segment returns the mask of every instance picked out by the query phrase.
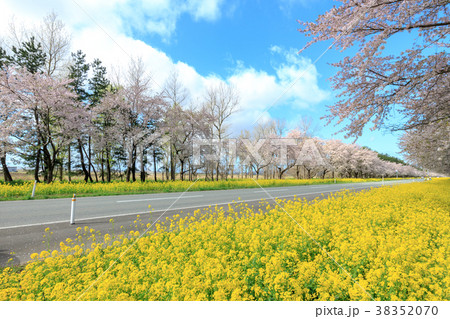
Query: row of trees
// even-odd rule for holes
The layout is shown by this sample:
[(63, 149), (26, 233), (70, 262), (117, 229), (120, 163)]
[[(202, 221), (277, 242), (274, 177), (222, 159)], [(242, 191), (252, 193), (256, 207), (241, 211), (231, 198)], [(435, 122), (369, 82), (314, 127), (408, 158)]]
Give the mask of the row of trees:
[[(223, 84), (209, 89), (198, 106), (185, 104), (190, 95), (182, 85), (176, 73), (170, 75), (162, 92), (154, 93), (150, 88), (150, 78), (146, 76), (144, 63), (139, 59), (131, 61), (127, 73), (120, 76), (120, 80), (111, 81), (106, 78), (106, 69), (99, 60), (87, 63), (81, 50), (73, 54), (67, 80), (46, 74), (42, 69), (46, 59), (40, 45), (31, 38), (10, 56), (3, 51), (2, 68), (0, 80), (1, 89), (0, 93), (2, 126), (1, 132), (3, 168), (6, 180), (10, 179), (5, 161), (6, 153), (18, 155), (29, 167), (34, 167), (35, 180), (39, 180), (41, 171), (45, 182), (53, 181), (58, 168), (60, 179), (66, 170), (70, 178), (73, 169), (82, 172), (85, 182), (96, 180), (110, 181), (114, 170), (128, 181), (136, 181), (136, 171), (140, 172), (140, 180), (145, 181), (150, 161), (155, 181), (157, 166), (162, 169), (166, 179), (175, 179), (177, 172), (182, 180), (187, 172), (189, 180), (202, 171), (208, 179), (227, 178), (234, 175), (273, 178), (281, 178), (290, 173), (299, 178), (323, 177), (327, 174), (347, 177), (400, 176), (418, 175), (417, 171), (407, 166), (380, 160), (375, 152), (352, 144), (345, 144), (339, 141), (314, 139), (308, 132), (308, 126), (285, 133), (285, 125), (279, 121), (267, 122), (250, 131), (243, 132), (238, 140), (229, 139), (227, 122), (240, 101), (234, 88)], [(315, 148), (306, 161), (299, 162), (299, 155), (309, 146)], [(235, 143), (236, 152), (233, 158), (228, 151), (231, 143)], [(203, 144), (196, 159), (195, 146), (200, 140)], [(18, 52), (27, 57), (22, 64), (18, 64), (20, 57)]]
[(397, 158), (384, 156), (366, 147), (362, 147), (355, 144), (348, 144), (332, 139), (328, 140), (315, 137), (309, 130), (310, 124), (303, 120), (298, 128), (291, 130), (284, 134), (285, 127), (281, 121), (273, 121), (258, 126), (253, 130), (243, 132), (237, 142), (237, 154), (238, 162), (242, 164), (246, 174), (258, 177), (262, 175), (266, 178), (281, 178), (288, 174), (296, 178), (306, 178), (319, 177), (323, 178), (348, 177), (363, 178), (389, 176), (420, 176), (424, 173), (413, 167), (400, 162)]
[[(90, 64), (86, 63), (84, 54), (80, 51), (72, 55), (72, 62), (67, 79), (47, 75), (42, 69), (46, 61), (40, 45), (31, 38), (29, 42), (24, 42), (19, 50), (26, 53), (27, 59), (23, 65), (19, 64), (16, 52), (10, 57), (3, 49), (0, 83), (1, 155), (5, 180), (11, 180), (6, 164), (6, 153), (18, 155), (26, 165), (34, 168), (35, 179), (39, 181), (40, 172), (48, 183), (55, 179), (55, 170), (59, 167), (60, 177), (65, 169), (70, 177), (73, 169), (81, 171), (86, 182), (95, 180), (111, 181), (113, 166), (117, 172), (125, 171), (126, 181), (136, 180), (136, 170), (141, 172), (140, 180), (145, 180), (146, 165), (151, 155), (155, 176), (158, 163), (174, 180), (176, 172), (180, 171), (183, 179), (190, 153), (188, 149), (194, 138), (216, 139), (223, 140), (227, 135), (225, 122), (239, 103), (235, 89), (224, 84), (209, 88), (204, 99), (196, 106), (183, 104), (188, 98), (187, 92), (180, 83), (176, 72), (170, 76), (162, 92), (153, 92), (150, 87), (150, 79), (146, 74), (144, 65), (140, 59), (131, 61), (127, 73), (120, 77), (120, 81), (112, 82), (106, 78), (106, 69), (98, 59)], [(218, 177), (219, 164), (210, 168)]]

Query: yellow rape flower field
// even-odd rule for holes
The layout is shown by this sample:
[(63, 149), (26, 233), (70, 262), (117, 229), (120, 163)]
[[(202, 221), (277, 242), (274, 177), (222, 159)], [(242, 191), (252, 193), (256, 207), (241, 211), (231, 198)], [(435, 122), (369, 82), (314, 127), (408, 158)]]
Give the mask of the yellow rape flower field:
[[(278, 179), (258, 180), (258, 184), (252, 179), (237, 179), (213, 181), (198, 180), (193, 186), (191, 181), (175, 181), (155, 182), (151, 181), (141, 182), (137, 181), (132, 183), (118, 181), (107, 183), (62, 182), (56, 181), (50, 184), (38, 183), (36, 189), (36, 198), (70, 197), (75, 193), (79, 196), (88, 196), (109, 195), (130, 194), (172, 192), (182, 192), (186, 190), (193, 191), (244, 188), (258, 188), (259, 186), (266, 187), (305, 185), (337, 183), (350, 183), (363, 182), (382, 181), (378, 178), (365, 179), (347, 178), (345, 179)], [(13, 184), (4, 184), (0, 183), (0, 200), (29, 199), (33, 188), (33, 182), (28, 181), (17, 185)], [(385, 179), (386, 180), (395, 180), (395, 178)]]
[(78, 241), (61, 243), (61, 251), (45, 252), (33, 255), (34, 260), (21, 271), (10, 268), (0, 269), (0, 300), (373, 300), (450, 300), (450, 256), (449, 252), (450, 218), (450, 179), (421, 182), (417, 182), (356, 193), (342, 192), (324, 200), (309, 202), (303, 200), (281, 201), (279, 205), (272, 204), (263, 211), (242, 204), (229, 206), (229, 214), (219, 208), (210, 208), (209, 212), (199, 211), (185, 217), (167, 221), (144, 236), (136, 232), (114, 236), (105, 235), (100, 243), (85, 246)]

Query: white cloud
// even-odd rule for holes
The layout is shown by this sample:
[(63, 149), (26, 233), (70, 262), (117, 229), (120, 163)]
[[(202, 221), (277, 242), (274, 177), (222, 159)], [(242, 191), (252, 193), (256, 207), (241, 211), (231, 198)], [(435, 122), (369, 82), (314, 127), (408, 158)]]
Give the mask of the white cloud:
[(188, 9), (187, 11), (191, 13), (196, 19), (203, 19), (213, 21), (220, 17), (220, 7), (224, 0), (203, 1), (205, 0), (189, 0), (188, 3)]
[(130, 0), (126, 1), (121, 1), (115, 6), (115, 13), (120, 15), (123, 21), (127, 21), (128, 32), (137, 31), (144, 33), (155, 33), (168, 40), (175, 30), (177, 21), (182, 14), (188, 14), (195, 20), (215, 21), (221, 17), (221, 6), (224, 0), (211, 0), (207, 1), (199, 0), (191, 0), (187, 1), (179, 0), (156, 0), (149, 1), (143, 0), (135, 1)]
[(272, 53), (280, 53), (282, 52), (282, 48), (281, 47), (276, 45), (272, 45), (269, 49), (271, 52)]
[(15, 14), (28, 24), (37, 16), (42, 17), (52, 9), (62, 17), (66, 23), (73, 26), (77, 29), (96, 23), (105, 29), (123, 32), (130, 35), (135, 31), (150, 34), (157, 34), (168, 40), (175, 30), (177, 21), (182, 14), (188, 14), (195, 20), (215, 21), (221, 17), (221, 10), (224, 0), (190, 0), (186, 1), (180, 0), (102, 0), (46, 1), (44, 6), (41, 1), (29, 0), (3, 0), (0, 4), (0, 17), (3, 23), (9, 20), (11, 14)]
[(272, 46), (269, 50), (277, 55), (280, 62), (273, 64), (274, 75), (262, 70), (256, 70), (250, 67), (245, 67), (242, 63), (238, 63), (238, 70), (227, 80), (240, 90), (241, 104), (240, 112), (233, 117), (235, 130), (237, 132), (251, 125), (256, 121), (265, 121), (270, 117), (269, 113), (283, 115), (283, 110), (293, 110), (299, 112), (303, 110), (309, 109), (328, 98), (329, 93), (319, 88), (318, 83), (318, 79), (319, 75), (315, 67), (310, 60), (298, 56), (294, 51), (290, 50), (286, 51), (277, 46)]

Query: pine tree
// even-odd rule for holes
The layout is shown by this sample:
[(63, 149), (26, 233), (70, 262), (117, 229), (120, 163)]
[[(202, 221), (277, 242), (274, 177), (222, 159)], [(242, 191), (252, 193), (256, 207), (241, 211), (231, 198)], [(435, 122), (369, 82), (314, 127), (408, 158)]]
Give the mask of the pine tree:
[[(70, 85), (77, 96), (77, 100), (82, 103), (80, 105), (86, 105), (88, 101), (89, 95), (86, 89), (86, 84), (88, 73), (90, 67), (88, 63), (86, 63), (86, 55), (80, 49), (76, 53), (72, 53), (72, 64), (69, 68), (69, 77), (72, 81)], [(81, 167), (85, 176), (84, 178), (85, 182), (90, 181), (92, 182), (92, 178), (89, 171), (86, 167), (84, 160), (84, 148), (82, 136), (77, 139), (77, 147), (80, 157), (80, 161)], [(70, 177), (70, 160), (68, 164), (69, 175)], [(70, 145), (69, 147), (69, 158), (70, 156)]]
[(88, 73), (90, 66), (85, 60), (86, 55), (80, 49), (75, 53), (71, 53), (72, 59), (72, 65), (69, 66), (69, 77), (72, 81), (70, 85), (73, 89), (73, 91), (77, 94), (79, 102), (86, 102), (89, 96), (86, 90), (87, 73)]
[(0, 48), (0, 69), (4, 68), (2, 67), (9, 64), (10, 58), (7, 54), (5, 50), (1, 47)]
[(89, 96), (91, 107), (93, 107), (99, 103), (106, 93), (107, 89), (110, 85), (110, 81), (106, 77), (107, 72), (106, 71), (106, 67), (104, 67), (99, 59), (95, 59), (91, 65), (93, 72), (93, 77), (89, 81), (89, 90), (91, 91), (90, 98)]
[(15, 65), (26, 68), (28, 72), (34, 74), (42, 71), (44, 66), (46, 62), (46, 54), (43, 52), (41, 43), (36, 43), (34, 37), (30, 37), (30, 38), (27, 42), (23, 42), (20, 48), (13, 46), (12, 51), (13, 55), (9, 56), (10, 62)]

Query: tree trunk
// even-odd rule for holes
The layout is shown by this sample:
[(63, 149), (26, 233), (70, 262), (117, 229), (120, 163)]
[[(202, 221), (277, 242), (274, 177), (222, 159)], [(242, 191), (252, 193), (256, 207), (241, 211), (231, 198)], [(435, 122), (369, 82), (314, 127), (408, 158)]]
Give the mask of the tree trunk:
[(63, 162), (61, 158), (61, 162), (59, 168), (60, 168), (59, 177), (60, 181), (64, 180), (63, 179)]
[[(48, 172), (49, 170), (48, 177), (48, 183), (54, 182), (53, 181), (53, 179), (57, 177), (58, 173), (57, 170), (55, 173), (55, 170), (57, 166), (57, 161), (58, 151), (53, 144), (51, 142), (52, 152), (51, 154), (48, 150), (47, 152), (48, 160)], [(62, 163), (61, 166), (59, 167), (62, 167)]]
[[(35, 181), (40, 182), (39, 177), (40, 162), (41, 150), (40, 146), (41, 142), (41, 136), (40, 131), (38, 128), (37, 143), (38, 148), (36, 152), (35, 169), (34, 173)], [(39, 118), (38, 113), (36, 107), (33, 112), (34, 112), (34, 116), (36, 124), (39, 128)]]
[(102, 150), (101, 155), (101, 178), (102, 182), (106, 181), (104, 179), (104, 150)]
[(68, 171), (68, 181), (71, 182), (71, 146), (69, 143), (68, 150), (68, 161), (67, 165)]
[(8, 168), (6, 164), (6, 155), (0, 158), (0, 159), (2, 167), (4, 177), (4, 181), (7, 182), (12, 182), (13, 180)]
[(191, 164), (189, 158), (187, 163), (188, 167), (187, 170), (188, 174), (188, 180), (191, 181)]
[(136, 155), (137, 151), (137, 148), (135, 148), (133, 152), (133, 156), (132, 169), (132, 181), (135, 182), (136, 180), (136, 167), (137, 153)]
[(44, 145), (42, 149), (43, 151), (44, 174), (44, 182), (49, 184), (52, 182), (53, 176), (53, 168), (51, 162), (51, 157), (47, 147), (47, 145)]
[(140, 153), (140, 178), (141, 182), (144, 182), (146, 178), (145, 168), (144, 159), (144, 149), (142, 149)]
[(90, 168), (91, 166), (94, 173), (96, 181), (97, 183), (98, 181), (98, 176), (95, 168), (93, 164), (91, 162), (90, 164)]
[(107, 182), (111, 182), (111, 171), (110, 156), (110, 152), (108, 148), (106, 150), (106, 161), (107, 177)]
[(87, 153), (88, 161), (88, 172), (90, 176), (91, 174), (91, 138), (89, 135), (88, 140), (88, 155)]
[(35, 169), (34, 172), (34, 179), (38, 182), (40, 182), (39, 177), (40, 161), (41, 153), (41, 149), (39, 148), (36, 153)]
[(171, 142), (170, 147), (170, 176), (172, 181), (174, 181), (176, 176), (175, 169), (175, 161), (173, 152), (173, 146)]
[(181, 165), (180, 172), (180, 178), (182, 182), (184, 179), (184, 160), (181, 160), (180, 158), (180, 167)]
[(46, 167), (47, 172), (46, 170), (45, 182), (48, 184), (52, 183), (53, 179), (53, 167)]
[(129, 182), (130, 180), (131, 173), (132, 169), (133, 157), (133, 152), (134, 146), (132, 146), (129, 152), (128, 157), (127, 166), (126, 177), (126, 181)]
[(96, 181), (97, 183), (98, 181), (98, 176), (94, 166), (91, 159), (92, 159), (91, 144), (91, 138), (89, 135), (88, 146), (88, 151), (86, 155), (88, 158), (88, 174), (91, 181), (92, 181), (91, 172), (91, 168), (94, 173)]
[(84, 155), (83, 148), (82, 144), (81, 139), (78, 139), (78, 148), (80, 156), (80, 161), (83, 172), (85, 176), (84, 178), (85, 182), (89, 182), (87, 181), (93, 182), (91, 175), (90, 175), (88, 170), (86, 168), (84, 161)]
[(157, 181), (157, 175), (156, 160), (156, 152), (157, 151), (153, 150), (153, 165), (154, 177), (154, 181)]

